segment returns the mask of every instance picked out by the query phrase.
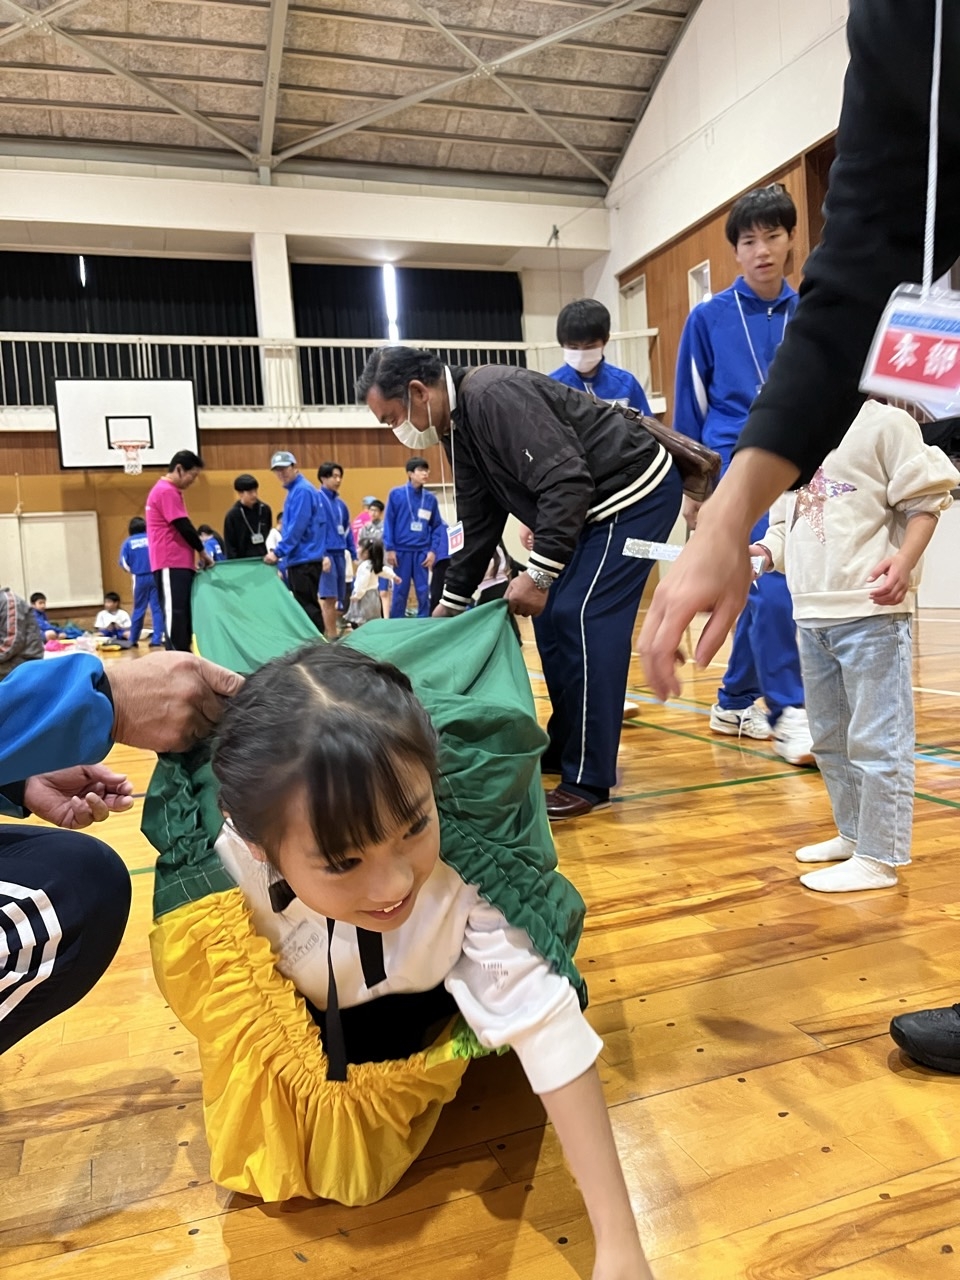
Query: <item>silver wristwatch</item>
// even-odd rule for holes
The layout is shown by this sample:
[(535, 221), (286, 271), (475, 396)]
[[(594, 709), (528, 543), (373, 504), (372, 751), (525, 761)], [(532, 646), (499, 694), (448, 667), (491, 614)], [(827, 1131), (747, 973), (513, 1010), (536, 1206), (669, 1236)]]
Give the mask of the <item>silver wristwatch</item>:
[(528, 566), (525, 570), (526, 573), (538, 589), (545, 592), (549, 590), (553, 584), (554, 580), (551, 575), (539, 569)]

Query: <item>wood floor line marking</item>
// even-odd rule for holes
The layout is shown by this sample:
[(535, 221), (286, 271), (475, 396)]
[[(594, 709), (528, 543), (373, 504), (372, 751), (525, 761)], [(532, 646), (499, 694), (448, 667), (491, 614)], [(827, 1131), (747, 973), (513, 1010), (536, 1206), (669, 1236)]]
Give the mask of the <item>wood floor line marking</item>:
[(734, 779), (728, 779), (679, 787), (675, 787), (611, 797), (611, 803), (623, 803), (629, 801), (655, 798), (669, 795), (689, 793), (698, 791), (732, 787), (798, 776), (798, 771), (794, 768), (771, 774), (757, 775)]
[[(719, 737), (706, 737), (688, 730), (683, 730), (657, 724), (639, 719), (624, 721), (624, 727), (635, 728), (646, 728), (685, 738), (721, 748), (751, 755), (765, 760), (769, 763), (776, 763), (776, 758), (769, 753), (745, 746), (742, 739), (728, 742)], [(795, 770), (800, 777), (817, 771), (812, 767), (800, 766)]]

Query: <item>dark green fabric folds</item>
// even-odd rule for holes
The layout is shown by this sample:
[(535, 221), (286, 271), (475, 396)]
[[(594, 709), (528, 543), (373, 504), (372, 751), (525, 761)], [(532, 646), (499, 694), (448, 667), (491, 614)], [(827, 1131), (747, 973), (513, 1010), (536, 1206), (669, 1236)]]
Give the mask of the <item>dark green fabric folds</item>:
[[(402, 619), (371, 622), (339, 643), (395, 664), (407, 673), (439, 732), (441, 776), (437, 797), (441, 826), (442, 857), (515, 925), (526, 930), (539, 953), (572, 982), (584, 1006), (587, 992), (572, 959), (581, 931), (585, 905), (577, 891), (559, 872), (543, 799), (538, 760), (547, 739), (537, 723), (527, 674), (502, 601), (447, 619)], [(159, 854), (154, 899), (155, 916), (232, 885), (213, 847), (222, 824), (206, 745), (191, 753), (160, 758), (148, 791), (142, 829)], [(308, 640), (324, 643), (274, 574), (255, 562), (228, 562), (198, 577), (194, 587), (194, 620), (198, 649), (204, 656), (245, 674)]]

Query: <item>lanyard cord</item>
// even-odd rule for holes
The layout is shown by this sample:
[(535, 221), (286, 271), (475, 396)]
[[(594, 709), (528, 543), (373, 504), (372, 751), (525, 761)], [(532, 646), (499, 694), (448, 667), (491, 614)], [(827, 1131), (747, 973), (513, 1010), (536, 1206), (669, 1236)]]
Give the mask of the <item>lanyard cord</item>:
[(260, 532), (260, 519), (263, 508), (263, 504), (258, 501), (257, 508), (257, 519), (256, 528), (251, 528), (246, 516), (246, 509), (242, 503), (240, 505), (241, 515), (251, 537), (255, 534)]
[[(457, 394), (449, 366), (445, 366), (446, 381), (451, 417), (449, 434), (451, 469), (452, 470), (450, 504), (453, 511), (453, 524), (458, 523), (457, 507), (455, 483), (455, 425), (453, 421), (452, 414), (457, 405)], [(444, 463), (445, 450), (441, 441), (440, 452), (441, 479), (445, 497), (447, 492)]]
[[(747, 344), (756, 370), (759, 385), (762, 387), (766, 381), (766, 375), (762, 370), (748, 329), (739, 294), (734, 288), (734, 294)], [(782, 334), (780, 342), (782, 343), (785, 336), (785, 331), (788, 320), (788, 316), (785, 309)]]
[(943, 19), (943, 0), (935, 0), (935, 19), (931, 84), (928, 156), (928, 172), (925, 225), (922, 297), (926, 297), (932, 285), (938, 178), (939, 106), (942, 53)]

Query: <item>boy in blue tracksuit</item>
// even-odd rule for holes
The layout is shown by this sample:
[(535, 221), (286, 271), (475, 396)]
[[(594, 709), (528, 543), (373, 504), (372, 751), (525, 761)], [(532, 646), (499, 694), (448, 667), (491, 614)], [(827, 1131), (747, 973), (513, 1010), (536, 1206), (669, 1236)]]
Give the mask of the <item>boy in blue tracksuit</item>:
[(416, 591), (419, 618), (429, 616), (429, 572), (437, 558), (431, 544), (441, 520), (437, 498), (424, 487), (429, 475), (429, 465), (423, 457), (412, 457), (406, 463), (407, 485), (390, 490), (384, 519), (383, 542), (386, 561), (396, 569), (397, 577), (392, 596), (390, 617), (404, 617), (411, 581)]
[(337, 462), (323, 462), (318, 470), (319, 492), (326, 504), (329, 541), (325, 553), (330, 562), (330, 569), (322, 574), (320, 585), (321, 608), (324, 620), (324, 631), (328, 639), (336, 639), (338, 634), (337, 613), (344, 610), (347, 596), (345, 555), (348, 551), (353, 561), (357, 560), (357, 550), (348, 507), (338, 495), (343, 476), (343, 469)]
[[(733, 205), (725, 230), (742, 272), (732, 286), (697, 306), (686, 320), (678, 355), (673, 427), (719, 452), (726, 470), (752, 403), (762, 387), (789, 320), (797, 306), (797, 294), (785, 281), (785, 267), (795, 237), (796, 209), (788, 194), (777, 185), (748, 193)], [(813, 763), (790, 594), (783, 574), (767, 573), (753, 585), (735, 631), (729, 663), (709, 720), (713, 732), (762, 739), (772, 737), (775, 751), (791, 764)], [(684, 514), (690, 527), (695, 528), (699, 505), (684, 498)], [(765, 532), (768, 521), (765, 515), (752, 532), (754, 542)], [(769, 714), (765, 717), (754, 704), (762, 694)]]
[(129, 642), (132, 647), (137, 646), (149, 605), (152, 627), (151, 646), (163, 646), (163, 615), (156, 582), (150, 567), (146, 523), (144, 517), (136, 516), (129, 521), (128, 536), (122, 545), (119, 558), (120, 566), (133, 577), (133, 606)]
[(648, 416), (651, 412), (642, 386), (633, 374), (607, 362), (603, 354), (604, 348), (610, 337), (611, 323), (610, 313), (603, 304), (593, 299), (580, 299), (566, 305), (559, 314), (557, 321), (557, 340), (563, 351), (564, 364), (550, 374), (551, 378), (573, 388), (590, 393), (598, 399), (612, 404), (627, 405)]
[(285, 572), (287, 585), (298, 602), (319, 630), (323, 631), (323, 619), (318, 598), (321, 574), (331, 566), (325, 552), (329, 542), (327, 505), (316, 490), (299, 471), (294, 455), (288, 451), (278, 451), (271, 457), (270, 468), (286, 491), (283, 513), (282, 537), (275, 550), (265, 553), (264, 561), (269, 564), (281, 564)]

